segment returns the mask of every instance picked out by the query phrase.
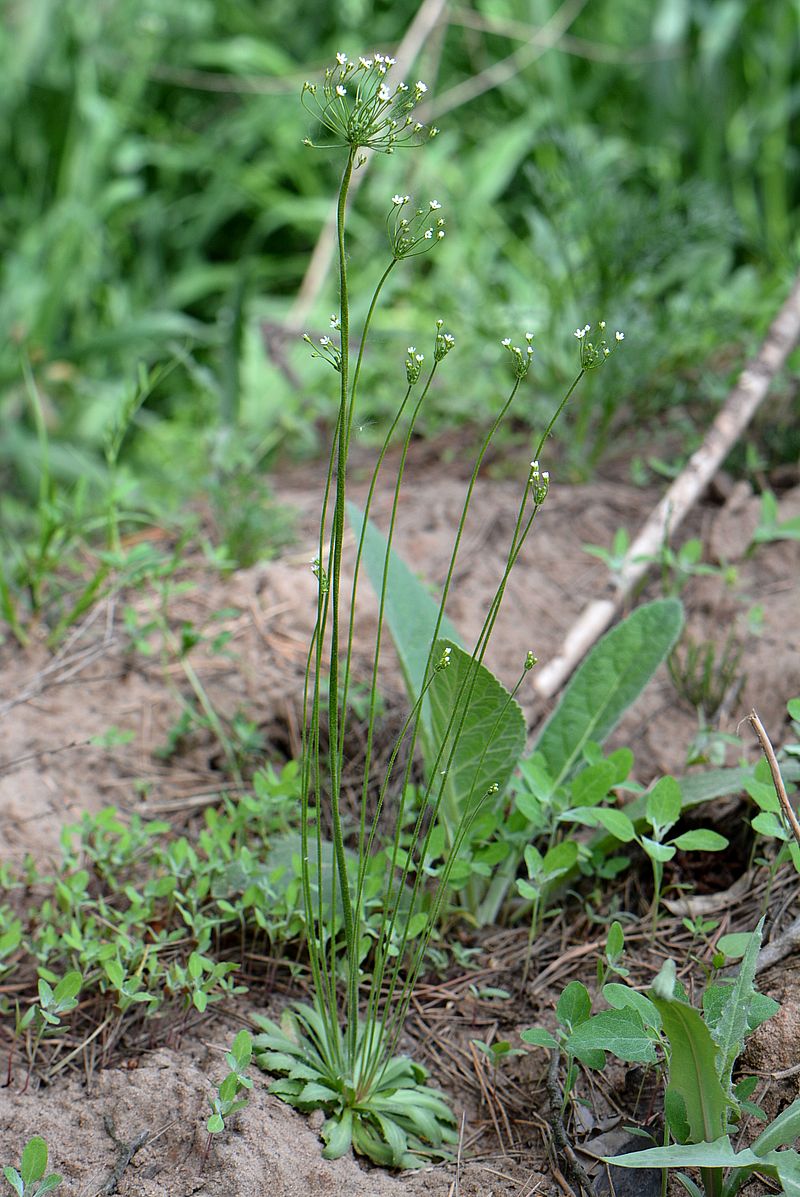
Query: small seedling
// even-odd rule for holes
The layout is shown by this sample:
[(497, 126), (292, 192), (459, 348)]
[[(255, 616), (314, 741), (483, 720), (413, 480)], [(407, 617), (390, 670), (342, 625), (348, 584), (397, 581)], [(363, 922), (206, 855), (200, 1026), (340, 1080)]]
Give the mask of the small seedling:
[[(60, 1026), (62, 1016), (76, 1007), (78, 994), (83, 982), (82, 974), (74, 970), (69, 972), (53, 987), (44, 977), (40, 977), (38, 984), (39, 1003), (33, 1005), (22, 1015), (17, 1011), (15, 1030), (15, 1037), (27, 1030), (32, 1024), (36, 1026), (36, 1034), (28, 1059), (28, 1069), (24, 1089), (28, 1086), (38, 1050), (42, 1040), (49, 1031)], [(50, 974), (52, 980), (56, 979)]]
[(753, 536), (752, 545), (782, 540), (800, 540), (800, 515), (781, 522), (779, 518), (778, 503), (774, 493), (770, 491), (764, 491), (761, 497), (761, 511), (759, 524)]
[(778, 1180), (784, 1193), (800, 1192), (800, 1155), (791, 1147), (800, 1134), (800, 1098), (796, 1100), (759, 1134), (749, 1148), (735, 1150), (731, 1137), (743, 1112), (764, 1122), (764, 1113), (750, 1101), (757, 1080), (748, 1076), (734, 1083), (733, 1072), (747, 1035), (779, 1009), (778, 1004), (756, 990), (753, 983), (764, 920), (747, 938), (736, 978), (709, 983), (703, 995), (702, 1011), (690, 1005), (676, 984), (674, 963), (668, 960), (654, 981), (651, 998), (640, 997), (656, 1008), (662, 1022), (668, 1069), (668, 1080), (664, 1105), (667, 1128), (673, 1143), (606, 1159), (610, 1165), (629, 1168), (699, 1168), (701, 1185), (680, 1171), (677, 1177), (690, 1197), (733, 1197), (755, 1171)]
[(610, 550), (600, 545), (586, 544), (582, 546), (584, 552), (597, 558), (603, 562), (611, 575), (612, 580), (616, 582), (620, 579), (630, 545), (630, 538), (626, 529), (618, 528), (614, 535)]
[(204, 1159), (207, 1157), (212, 1136), (225, 1130), (225, 1120), (246, 1106), (249, 1098), (241, 1095), (243, 1090), (248, 1091), (252, 1088), (253, 1080), (246, 1075), (252, 1059), (253, 1039), (249, 1032), (243, 1028), (236, 1036), (230, 1050), (226, 1053), (225, 1060), (231, 1070), (219, 1085), (216, 1094), (209, 1097), (212, 1112), (207, 1121), (208, 1137)]
[(19, 1197), (39, 1197), (56, 1189), (62, 1182), (62, 1176), (57, 1173), (46, 1174), (48, 1159), (48, 1146), (41, 1136), (33, 1136), (26, 1144), (22, 1153), (19, 1169), (9, 1166), (2, 1168), (5, 1178)]
[(646, 796), (644, 815), (650, 831), (649, 835), (642, 833), (624, 811), (599, 807), (589, 807), (580, 812), (570, 812), (572, 819), (590, 826), (601, 827), (616, 839), (624, 843), (637, 842), (651, 861), (654, 888), (652, 904), (652, 931), (655, 936), (663, 885), (664, 864), (675, 856), (676, 851), (720, 851), (728, 846), (727, 838), (712, 830), (704, 828), (689, 830), (666, 841), (666, 836), (680, 818), (683, 804), (680, 786), (674, 778), (664, 777), (659, 780)]

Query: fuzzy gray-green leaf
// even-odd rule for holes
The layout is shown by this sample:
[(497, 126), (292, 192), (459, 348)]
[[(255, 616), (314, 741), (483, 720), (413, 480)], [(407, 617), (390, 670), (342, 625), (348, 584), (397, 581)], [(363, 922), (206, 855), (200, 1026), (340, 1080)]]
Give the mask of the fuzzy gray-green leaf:
[(566, 689), (557, 707), (544, 726), (534, 747), (543, 754), (557, 785), (562, 783), (581, 761), (584, 747), (590, 739), (602, 743), (627, 709), (637, 698), (677, 640), (683, 621), (683, 608), (675, 598), (655, 601), (636, 610), (600, 640), (576, 672)]

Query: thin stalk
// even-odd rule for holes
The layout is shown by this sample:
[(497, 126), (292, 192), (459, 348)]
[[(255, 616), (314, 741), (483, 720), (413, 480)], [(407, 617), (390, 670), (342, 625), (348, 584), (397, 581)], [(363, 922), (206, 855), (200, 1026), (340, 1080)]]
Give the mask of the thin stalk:
[[(443, 771), (446, 775), (453, 757), (483, 656), (501, 604), (509, 574), (519, 556), (538, 510), (537, 503), (525, 523), (525, 514), (531, 487), (528, 480), (520, 505), (506, 565), (473, 654), (473, 664), (456, 700), (454, 713), (443, 741), (450, 739), (456, 711), (461, 710), (459, 725), (454, 734), (449, 760)], [(426, 949), (443, 900), (447, 878), (468, 830), (489, 794), (482, 797), (468, 819), (461, 818), (448, 854), (448, 861), (437, 891), (437, 898), (424, 935), (422, 950), (403, 986), (400, 1009), (390, 1021), (395, 1028), (393, 1038), (397, 1035), (416, 977), (421, 969)], [(518, 379), (495, 424), (488, 435), (480, 453), (469, 485), (459, 525), (431, 646), (431, 657), (441, 621), (448, 588), (454, 572), (456, 555), (482, 458), (494, 432), (517, 391), (519, 384)], [(445, 779), (440, 785), (420, 852), (420, 858), (410, 901), (412, 914), (419, 892), (423, 865), (444, 797), (446, 784)], [(384, 919), (378, 940), (382, 957), (383, 945), (391, 941), (399, 912), (399, 905), (410, 867), (411, 853), (408, 852), (398, 884), (391, 917), (385, 904)], [(407, 939), (408, 920), (390, 980), (377, 1041), (385, 1045), (388, 1013), (397, 984)], [(376, 959), (368, 1008), (374, 1018), (377, 1014), (377, 1001), (384, 974), (384, 961)], [(538, 457), (558, 417), (574, 391), (585, 371), (581, 370), (565, 395), (542, 435), (537, 450)], [(389, 877), (396, 873), (403, 807), (408, 781), (408, 765), (397, 819)], [(412, 845), (417, 842), (431, 793), (428, 788), (420, 803), (420, 812), (412, 838)], [(443, 746), (430, 770), (431, 779), (435, 776), (441, 760)], [(512, 693), (517, 693), (522, 677)]]
[[(435, 362), (417, 401), (406, 431), (396, 477), (389, 526), (387, 533), (379, 601), (378, 620), (375, 649), (373, 656), (370, 690), (370, 702), (362, 788), (362, 824), (359, 845), (359, 860), (368, 859), (380, 814), (380, 802), (374, 816), (365, 854), (362, 850), (365, 832), (365, 815), (374, 736), (375, 711), (378, 689), (377, 682), (382, 642), (384, 617), (388, 590), (388, 569), (396, 522), (399, 499), (407, 457), (414, 428), (422, 405), (428, 393), (436, 368)], [(366, 536), (368, 519), (379, 469), (389, 443), (389, 439), (397, 423), (397, 418), (391, 428), (372, 478), (364, 511), (364, 517), (356, 555), (351, 612), (355, 610), (357, 584)], [(356, 906), (359, 911), (365, 871), (360, 867)], [(348, 645), (348, 666), (353, 632), (352, 617), (351, 613), (350, 639)], [(397, 417), (405, 407), (410, 394), (410, 386)]]
[[(390, 1015), (391, 1006), (408, 940), (409, 921), (414, 911), (430, 840), (438, 821), (438, 810), (444, 785), (444, 780), (420, 850), (417, 872), (410, 901), (410, 911), (402, 933), (381, 1020), (381, 1041), (384, 1046), (384, 1064), (394, 1052), (418, 977), (423, 967), (429, 943), (440, 914), (449, 881), (449, 876), (471, 827), (494, 792), (491, 788), (482, 794), (462, 818), (452, 849), (449, 853), (438, 881), (431, 910), (413, 957), (411, 968), (402, 985), (398, 1005)], [(526, 668), (520, 676), (496, 718), (476, 769), (477, 773), (496, 732), (528, 673)], [(403, 880), (398, 887), (394, 915), (398, 912)], [(473, 800), (471, 794), (467, 806)]]

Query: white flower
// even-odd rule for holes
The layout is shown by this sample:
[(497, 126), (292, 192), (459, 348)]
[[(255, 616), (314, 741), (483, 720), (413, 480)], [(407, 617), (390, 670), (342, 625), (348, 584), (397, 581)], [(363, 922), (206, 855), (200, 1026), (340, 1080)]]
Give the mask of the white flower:
[(530, 462), (530, 466), (533, 471), (538, 474), (539, 470), (539, 464), (538, 460), (534, 460)]
[(573, 335), (580, 340), (584, 339), (586, 333), (586, 329), (577, 328)]
[(501, 345), (504, 347), (510, 347), (511, 343), (510, 337), (506, 337), (501, 341)]
[(387, 85), (382, 84), (378, 91), (378, 99), (382, 102), (388, 102), (391, 98), (391, 93)]
[(418, 80), (415, 85), (415, 90), (421, 94), (425, 94), (428, 89), (426, 84), (422, 81)]
[(339, 66), (345, 66), (347, 62), (347, 55), (339, 51), (336, 55), (336, 61)]
[(601, 331), (604, 331), (606, 327), (606, 322), (603, 320), (599, 322), (599, 327)]
[(370, 70), (373, 64), (372, 60), (363, 57), (359, 57), (359, 64), (366, 70)]
[(408, 354), (411, 355), (415, 354), (416, 351), (415, 346), (408, 346), (407, 349)]
[(422, 363), (424, 360), (424, 354), (419, 353), (421, 354), (415, 354), (414, 356), (414, 360), (418, 363)]
[(424, 237), (426, 239), (432, 239), (433, 235), (433, 228), (428, 228), (430, 229), (425, 230)]
[(541, 475), (542, 481), (546, 483), (549, 482), (550, 476), (548, 471), (543, 471)]
[(342, 84), (337, 85), (335, 90), (338, 97), (343, 97), (347, 94), (346, 89)]
[(621, 342), (625, 336), (624, 332), (616, 331), (615, 334), (615, 339), (617, 342)]
[(326, 347), (332, 343), (330, 338), (327, 336), (323, 336), (319, 338), (319, 342), (321, 346)]
[(530, 343), (534, 337), (534, 333), (530, 332), (526, 332), (525, 337), (526, 341)]
[(432, 199), (429, 202), (429, 206), (430, 210), (439, 210), (442, 206), (438, 200)]
[(437, 234), (437, 239), (441, 239), (445, 237), (445, 231), (440, 229)]
[(384, 60), (386, 67), (390, 68), (396, 64), (397, 59), (387, 56), (386, 56)]

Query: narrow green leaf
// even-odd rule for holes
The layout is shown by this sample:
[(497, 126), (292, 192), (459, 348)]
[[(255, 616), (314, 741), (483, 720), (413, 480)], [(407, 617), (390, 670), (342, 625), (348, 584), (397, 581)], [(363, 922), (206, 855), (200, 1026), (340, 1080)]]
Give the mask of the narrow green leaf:
[(698, 1010), (679, 1000), (667, 1000), (658, 996), (654, 985), (653, 1001), (662, 1019), (663, 1030), (670, 1043), (670, 1058), (668, 1091), (674, 1092), (683, 1102), (690, 1140), (697, 1143), (718, 1141), (725, 1131), (727, 1099), (717, 1073), (717, 1048)]
[(682, 834), (671, 840), (674, 846), (683, 851), (721, 851), (728, 847), (729, 841), (722, 835), (710, 829), (695, 829)]
[(800, 1097), (798, 1097), (769, 1124), (761, 1133), (752, 1145), (752, 1150), (760, 1156), (779, 1147), (787, 1146), (795, 1142), (800, 1136)]
[(727, 1135), (723, 1135), (714, 1140), (682, 1145), (662, 1146), (605, 1158), (604, 1162), (616, 1166), (630, 1168), (659, 1168), (682, 1167), (719, 1168), (751, 1166), (758, 1163), (758, 1158), (751, 1150), (735, 1151)]
[(352, 1141), (353, 1121), (353, 1115), (351, 1109), (345, 1109), (341, 1114), (327, 1119), (322, 1128), (321, 1134), (326, 1146), (322, 1153), (325, 1159), (337, 1159), (344, 1155), (349, 1149)]
[(10, 1166), (4, 1166), (3, 1173), (7, 1181), (14, 1189), (19, 1197), (23, 1197), (24, 1193), (24, 1184), (18, 1171), (14, 1168)]
[(534, 750), (542, 752), (556, 785), (561, 784), (575, 769), (582, 758), (584, 746), (591, 740), (602, 743), (628, 708), (638, 697), (676, 641), (683, 623), (683, 609), (676, 599), (664, 599), (648, 604), (635, 611), (600, 640), (573, 676), (555, 710), (546, 722), (535, 742)]
[(748, 1008), (755, 993), (754, 983), (758, 955), (762, 940), (763, 916), (750, 938), (733, 983), (727, 991), (719, 1021), (710, 1033), (718, 1048), (717, 1073), (723, 1086), (732, 1094), (731, 1081), (733, 1066), (744, 1045), (745, 1036), (748, 1032)]
[(61, 1174), (56, 1173), (52, 1173), (45, 1178), (40, 1184), (35, 1197), (43, 1197), (44, 1194), (53, 1190), (61, 1183), (63, 1178)]

